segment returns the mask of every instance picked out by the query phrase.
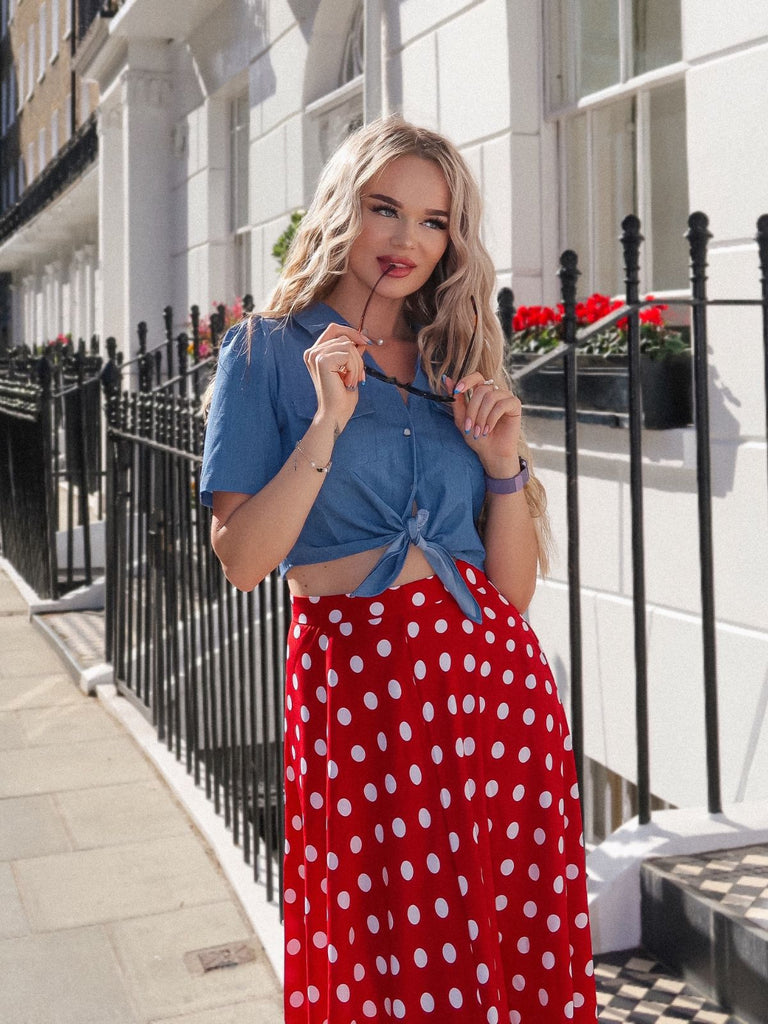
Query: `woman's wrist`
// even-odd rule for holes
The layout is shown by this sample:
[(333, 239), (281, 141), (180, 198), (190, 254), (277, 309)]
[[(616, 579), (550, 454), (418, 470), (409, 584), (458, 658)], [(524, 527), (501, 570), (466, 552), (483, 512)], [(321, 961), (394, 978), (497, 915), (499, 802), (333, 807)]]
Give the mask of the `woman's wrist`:
[(485, 480), (487, 493), (494, 494), (511, 494), (521, 492), (527, 483), (530, 477), (527, 461), (519, 456), (516, 472), (506, 472), (504, 476), (499, 476), (486, 472)]

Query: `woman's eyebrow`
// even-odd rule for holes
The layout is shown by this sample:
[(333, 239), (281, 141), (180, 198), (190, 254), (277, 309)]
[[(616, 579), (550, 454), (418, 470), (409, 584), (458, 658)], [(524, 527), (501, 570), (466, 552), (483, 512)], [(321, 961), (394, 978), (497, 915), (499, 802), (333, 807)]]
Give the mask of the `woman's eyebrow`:
[[(387, 203), (401, 210), (403, 204), (392, 197), (381, 194), (377, 194), (368, 194), (366, 198), (376, 199)], [(430, 216), (438, 216), (449, 217), (449, 212), (448, 211), (436, 209), (427, 209), (424, 213)]]

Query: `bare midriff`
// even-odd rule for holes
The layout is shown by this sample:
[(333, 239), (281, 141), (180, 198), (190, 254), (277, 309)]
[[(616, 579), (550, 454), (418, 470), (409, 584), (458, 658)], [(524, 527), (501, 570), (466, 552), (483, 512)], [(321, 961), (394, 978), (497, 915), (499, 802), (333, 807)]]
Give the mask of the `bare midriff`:
[[(376, 565), (385, 548), (381, 547), (326, 562), (292, 567), (286, 575), (291, 593), (301, 596), (324, 596), (352, 593)], [(434, 570), (421, 550), (414, 545), (410, 545), (401, 571), (392, 585), (401, 585), (434, 575)]]

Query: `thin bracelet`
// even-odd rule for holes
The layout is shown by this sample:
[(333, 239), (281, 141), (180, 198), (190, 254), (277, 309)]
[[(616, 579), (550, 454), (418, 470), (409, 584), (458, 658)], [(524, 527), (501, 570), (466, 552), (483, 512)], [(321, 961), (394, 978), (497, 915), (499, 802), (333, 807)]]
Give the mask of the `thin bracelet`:
[[(317, 472), (323, 474), (327, 474), (331, 468), (332, 462), (330, 459), (325, 466), (318, 465), (306, 452), (303, 448), (300, 441), (296, 441), (295, 450), (301, 453), (304, 457)], [(297, 466), (296, 460), (294, 457), (294, 470), (296, 470)]]

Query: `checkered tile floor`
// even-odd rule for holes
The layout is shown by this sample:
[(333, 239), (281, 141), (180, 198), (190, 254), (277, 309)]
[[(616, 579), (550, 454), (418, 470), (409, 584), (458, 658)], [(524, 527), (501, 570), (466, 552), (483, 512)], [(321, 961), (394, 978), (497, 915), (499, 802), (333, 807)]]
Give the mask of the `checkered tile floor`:
[(752, 924), (768, 929), (768, 846), (764, 845), (717, 851), (685, 857), (654, 858), (651, 863), (674, 877), (679, 884), (698, 891), (702, 896), (718, 902), (731, 913), (743, 918)]
[(631, 1024), (668, 1024), (686, 1022), (697, 1024), (743, 1024), (739, 1018), (729, 1015), (697, 993), (683, 981), (668, 973), (666, 968), (641, 949), (617, 953), (603, 954), (595, 959), (595, 975), (598, 993), (599, 1021), (603, 1024), (611, 1022), (627, 1022)]

